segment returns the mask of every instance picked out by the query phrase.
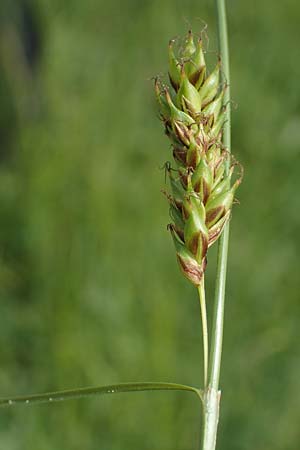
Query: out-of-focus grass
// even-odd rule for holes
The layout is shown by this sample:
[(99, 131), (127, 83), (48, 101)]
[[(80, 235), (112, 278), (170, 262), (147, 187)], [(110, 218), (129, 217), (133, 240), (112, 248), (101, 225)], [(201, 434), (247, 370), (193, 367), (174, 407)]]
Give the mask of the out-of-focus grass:
[[(203, 26), (201, 19), (209, 23), (209, 58), (215, 58), (216, 46), (213, 2), (127, 1), (105, 2), (75, 0), (63, 2), (31, 1), (24, 18), (20, 2), (3, 2), (2, 15), (0, 92), (1, 100), (0, 230), (1, 234), (0, 275), (1, 304), (0, 381), (2, 396), (71, 387), (137, 380), (176, 381), (198, 385), (201, 381), (201, 335), (196, 292), (179, 274), (166, 225), (168, 218), (167, 205), (160, 191), (164, 182), (163, 164), (171, 155), (157, 115), (150, 77), (167, 69), (167, 40), (191, 27), (198, 32)], [(238, 194), (241, 205), (234, 208), (231, 236), (222, 384), (223, 396), (218, 446), (225, 450), (295, 450), (300, 442), (298, 422), (300, 365), (298, 345), (299, 303), (298, 249), (299, 209), (298, 185), (300, 128), (299, 87), (300, 64), (297, 41), (300, 8), (293, 0), (274, 4), (261, 0), (258, 7), (228, 0), (231, 51), (232, 95), (239, 108), (233, 113), (233, 150), (246, 168), (245, 180)], [(0, 443), (8, 450), (93, 449), (191, 450), (196, 447), (200, 420), (197, 400), (187, 395), (167, 392), (89, 399), (54, 405), (0, 411)], [(212, 298), (215, 251), (209, 259), (208, 280), (209, 298)]]

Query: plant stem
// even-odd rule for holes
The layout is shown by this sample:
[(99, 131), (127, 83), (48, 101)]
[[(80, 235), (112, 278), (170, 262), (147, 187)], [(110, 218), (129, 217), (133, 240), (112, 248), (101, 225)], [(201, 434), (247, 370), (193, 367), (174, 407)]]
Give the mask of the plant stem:
[(204, 277), (203, 275), (202, 281), (198, 289), (201, 313), (202, 325), (203, 344), (204, 366), (204, 389), (207, 385), (208, 365), (208, 338), (207, 315), (206, 309), (205, 290), (205, 286)]
[[(208, 379), (208, 385), (205, 389), (203, 403), (203, 425), (202, 450), (215, 450), (219, 415), (219, 406), (220, 400), (219, 381), (222, 351), (223, 331), (224, 313), (225, 291), (227, 263), (229, 234), (229, 223), (227, 222), (219, 242), (214, 308), (212, 328), (212, 338)], [(218, 27), (219, 49), (221, 57), (223, 70), (222, 81), (226, 83), (227, 87), (224, 97), (224, 105), (226, 105), (226, 119), (223, 131), (223, 144), (227, 151), (231, 151), (231, 131), (230, 84), (229, 61), (228, 39), (225, 0), (215, 0), (218, 20)], [(230, 169), (227, 165), (226, 172)]]
[[(224, 312), (225, 291), (227, 263), (229, 234), (229, 222), (227, 222), (219, 242), (217, 268), (217, 274), (215, 292), (215, 299), (213, 320), (212, 343), (210, 359), (210, 366), (209, 383), (212, 388), (218, 390), (222, 350)], [(226, 105), (226, 119), (223, 131), (223, 144), (227, 151), (231, 152), (231, 119), (230, 96), (229, 50), (228, 47), (228, 39), (225, 0), (216, 0), (217, 13), (218, 17), (218, 26), (219, 46), (222, 62), (222, 66), (223, 70), (222, 79), (227, 85), (224, 97), (224, 105)], [(226, 172), (228, 173), (229, 168), (227, 165)]]

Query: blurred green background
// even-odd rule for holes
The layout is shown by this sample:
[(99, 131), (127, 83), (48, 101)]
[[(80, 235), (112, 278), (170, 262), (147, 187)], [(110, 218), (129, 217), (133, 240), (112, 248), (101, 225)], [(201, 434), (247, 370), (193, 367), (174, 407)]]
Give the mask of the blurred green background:
[[(169, 38), (185, 33), (191, 27), (198, 33), (207, 22), (209, 38), (208, 59), (213, 63), (217, 54), (215, 9), (213, 0), (164, 1), (31, 0), (1, 0), (0, 95), (0, 226), (1, 238), (0, 267), (1, 314), (0, 341), (0, 396), (127, 381), (172, 381), (200, 385), (202, 377), (202, 350), (197, 293), (180, 275), (166, 226), (169, 220), (166, 201), (160, 191), (164, 186), (163, 163), (170, 158), (169, 144), (158, 119), (151, 77), (167, 71), (167, 45)], [(240, 206), (235, 206), (232, 220), (221, 388), (223, 393), (218, 442), (219, 450), (296, 450), (300, 444), (299, 411), (300, 406), (299, 297), (299, 184), (300, 112), (299, 3), (294, 0), (249, 2), (228, 0), (231, 54), (232, 96), (237, 107), (233, 112), (233, 152), (245, 167), (245, 180), (238, 192)], [(186, 393), (127, 394), (30, 407), (19, 407), (0, 410), (0, 443), (6, 450), (97, 450), (196, 450), (199, 435), (200, 413), (197, 399)], [(210, 252), (208, 271), (208, 308), (211, 316), (216, 250)]]

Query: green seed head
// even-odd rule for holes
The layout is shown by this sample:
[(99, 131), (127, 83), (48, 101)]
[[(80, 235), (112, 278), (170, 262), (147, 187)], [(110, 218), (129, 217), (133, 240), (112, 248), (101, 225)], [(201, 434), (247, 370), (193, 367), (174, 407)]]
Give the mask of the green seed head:
[(205, 60), (202, 39), (195, 39), (191, 31), (186, 36), (181, 53), (175, 51), (176, 43), (173, 39), (169, 44), (169, 76), (171, 87), (166, 87), (157, 78), (155, 82), (155, 91), (166, 134), (171, 141), (175, 166), (166, 165), (168, 173), (171, 193), (167, 195), (170, 205), (170, 214), (172, 222), (169, 227), (175, 247), (178, 262), (183, 275), (196, 286), (200, 284), (205, 270), (208, 249), (219, 237), (230, 216), (235, 192), (241, 181), (241, 177), (232, 184), (231, 180), (237, 164), (222, 144), (222, 129), (226, 116), (226, 107), (223, 103), (226, 86), (220, 86), (220, 74), (221, 64), (220, 59), (212, 72), (208, 73)]

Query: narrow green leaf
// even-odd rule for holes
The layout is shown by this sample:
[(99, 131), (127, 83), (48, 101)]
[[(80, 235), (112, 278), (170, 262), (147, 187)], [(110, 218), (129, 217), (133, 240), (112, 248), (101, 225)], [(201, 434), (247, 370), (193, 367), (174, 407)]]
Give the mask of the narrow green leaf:
[(154, 382), (138, 382), (136, 383), (125, 383), (94, 387), (90, 387), (37, 394), (4, 398), (0, 398), (0, 407), (10, 406), (14, 406), (18, 404), (25, 404), (29, 405), (37, 403), (48, 403), (68, 400), (91, 396), (109, 394), (115, 394), (125, 392), (132, 392), (164, 390), (187, 391), (197, 394), (202, 401), (202, 391), (194, 387), (190, 386), (172, 383)]

